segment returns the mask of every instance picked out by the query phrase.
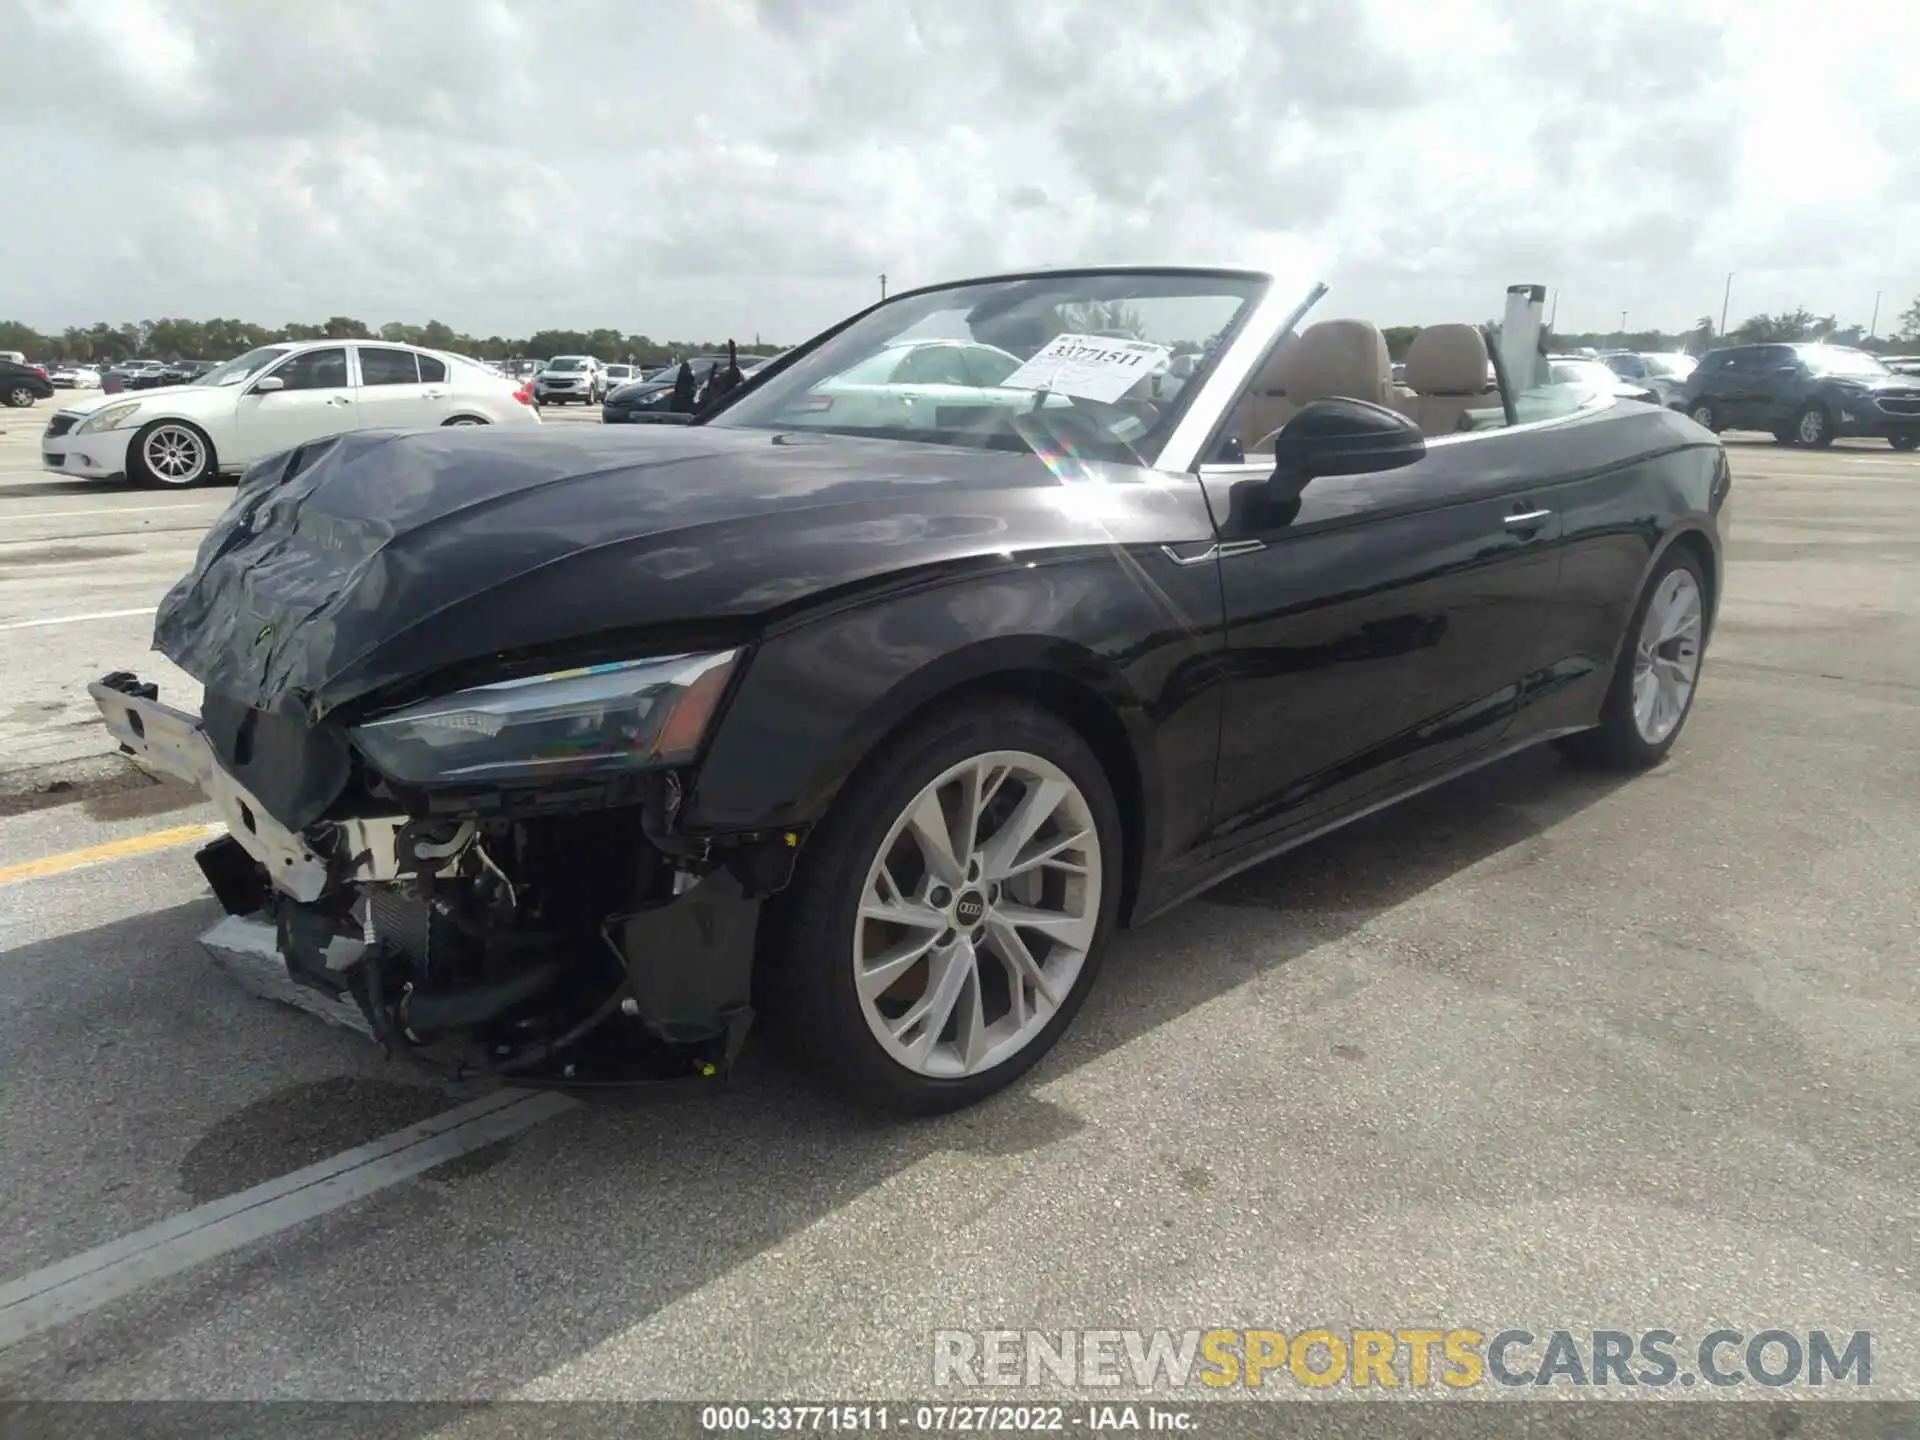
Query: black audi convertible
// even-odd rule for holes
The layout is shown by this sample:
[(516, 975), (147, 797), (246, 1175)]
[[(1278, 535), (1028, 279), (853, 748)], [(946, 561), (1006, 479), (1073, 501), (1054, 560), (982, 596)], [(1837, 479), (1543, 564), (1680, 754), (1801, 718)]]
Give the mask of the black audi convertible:
[(352, 1013), (388, 1048), (459, 1075), (576, 1086), (724, 1074), (753, 1023), (867, 1103), (920, 1114), (970, 1103), (1011, 1082), (1053, 1046), (1094, 985), (1111, 933), (1364, 813), (1545, 740), (1579, 763), (1641, 769), (1661, 762), (1686, 723), (1722, 586), (1730, 472), (1719, 441), (1684, 415), (1556, 378), (1508, 333), (1464, 324), (1422, 330), (1396, 384), (1378, 327), (1315, 315), (1327, 288), (1245, 269), (1047, 270), (895, 295), (797, 347), (685, 426), (354, 433), (257, 463), (159, 611), (153, 643), (206, 688), (196, 716), (123, 671), (91, 687), (109, 729), (145, 766), (201, 786), (229, 829), (198, 858), (224, 910), (220, 944), (252, 943), (301, 991)]

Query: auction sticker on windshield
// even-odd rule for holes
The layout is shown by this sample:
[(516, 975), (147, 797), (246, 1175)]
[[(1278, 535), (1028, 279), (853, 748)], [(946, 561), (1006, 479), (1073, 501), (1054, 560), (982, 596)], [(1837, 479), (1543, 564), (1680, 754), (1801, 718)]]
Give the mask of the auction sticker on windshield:
[(1138, 381), (1170, 365), (1170, 348), (1142, 341), (1078, 334), (1063, 334), (1056, 337), (1000, 383), (1005, 388), (1048, 391), (1078, 398), (1111, 403), (1119, 400)]

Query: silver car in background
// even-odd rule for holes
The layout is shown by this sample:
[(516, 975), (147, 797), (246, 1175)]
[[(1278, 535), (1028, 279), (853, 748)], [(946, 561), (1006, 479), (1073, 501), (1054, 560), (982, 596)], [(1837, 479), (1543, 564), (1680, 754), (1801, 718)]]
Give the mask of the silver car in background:
[(608, 390), (604, 367), (596, 357), (585, 355), (562, 355), (548, 359), (534, 379), (534, 397), (537, 404), (597, 404), (603, 399)]
[(1600, 362), (1622, 379), (1652, 392), (1662, 406), (1670, 406), (1680, 398), (1697, 364), (1696, 358), (1684, 353), (1649, 353), (1617, 351), (1598, 356)]

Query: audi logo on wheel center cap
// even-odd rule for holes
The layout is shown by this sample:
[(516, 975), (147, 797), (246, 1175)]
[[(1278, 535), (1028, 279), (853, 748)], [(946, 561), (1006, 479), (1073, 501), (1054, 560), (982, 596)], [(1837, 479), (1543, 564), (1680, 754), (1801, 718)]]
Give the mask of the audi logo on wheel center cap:
[(963, 927), (970, 927), (976, 924), (983, 918), (985, 911), (985, 903), (982, 897), (976, 893), (969, 893), (960, 897), (955, 906), (954, 913), (956, 921)]

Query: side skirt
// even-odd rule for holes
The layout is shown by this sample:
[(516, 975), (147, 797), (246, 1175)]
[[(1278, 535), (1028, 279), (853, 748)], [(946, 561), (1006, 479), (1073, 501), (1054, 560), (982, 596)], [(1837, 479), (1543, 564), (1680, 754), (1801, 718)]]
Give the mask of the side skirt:
[(1208, 868), (1199, 880), (1191, 882), (1170, 896), (1134, 913), (1127, 928), (1134, 928), (1240, 873), (1340, 829), (1356, 821), (1539, 745), (1568, 735), (1596, 728), (1592, 723), (1547, 729), (1496, 749), (1463, 764), (1438, 773), (1377, 800), (1371, 800), (1331, 820), (1227, 856)]

